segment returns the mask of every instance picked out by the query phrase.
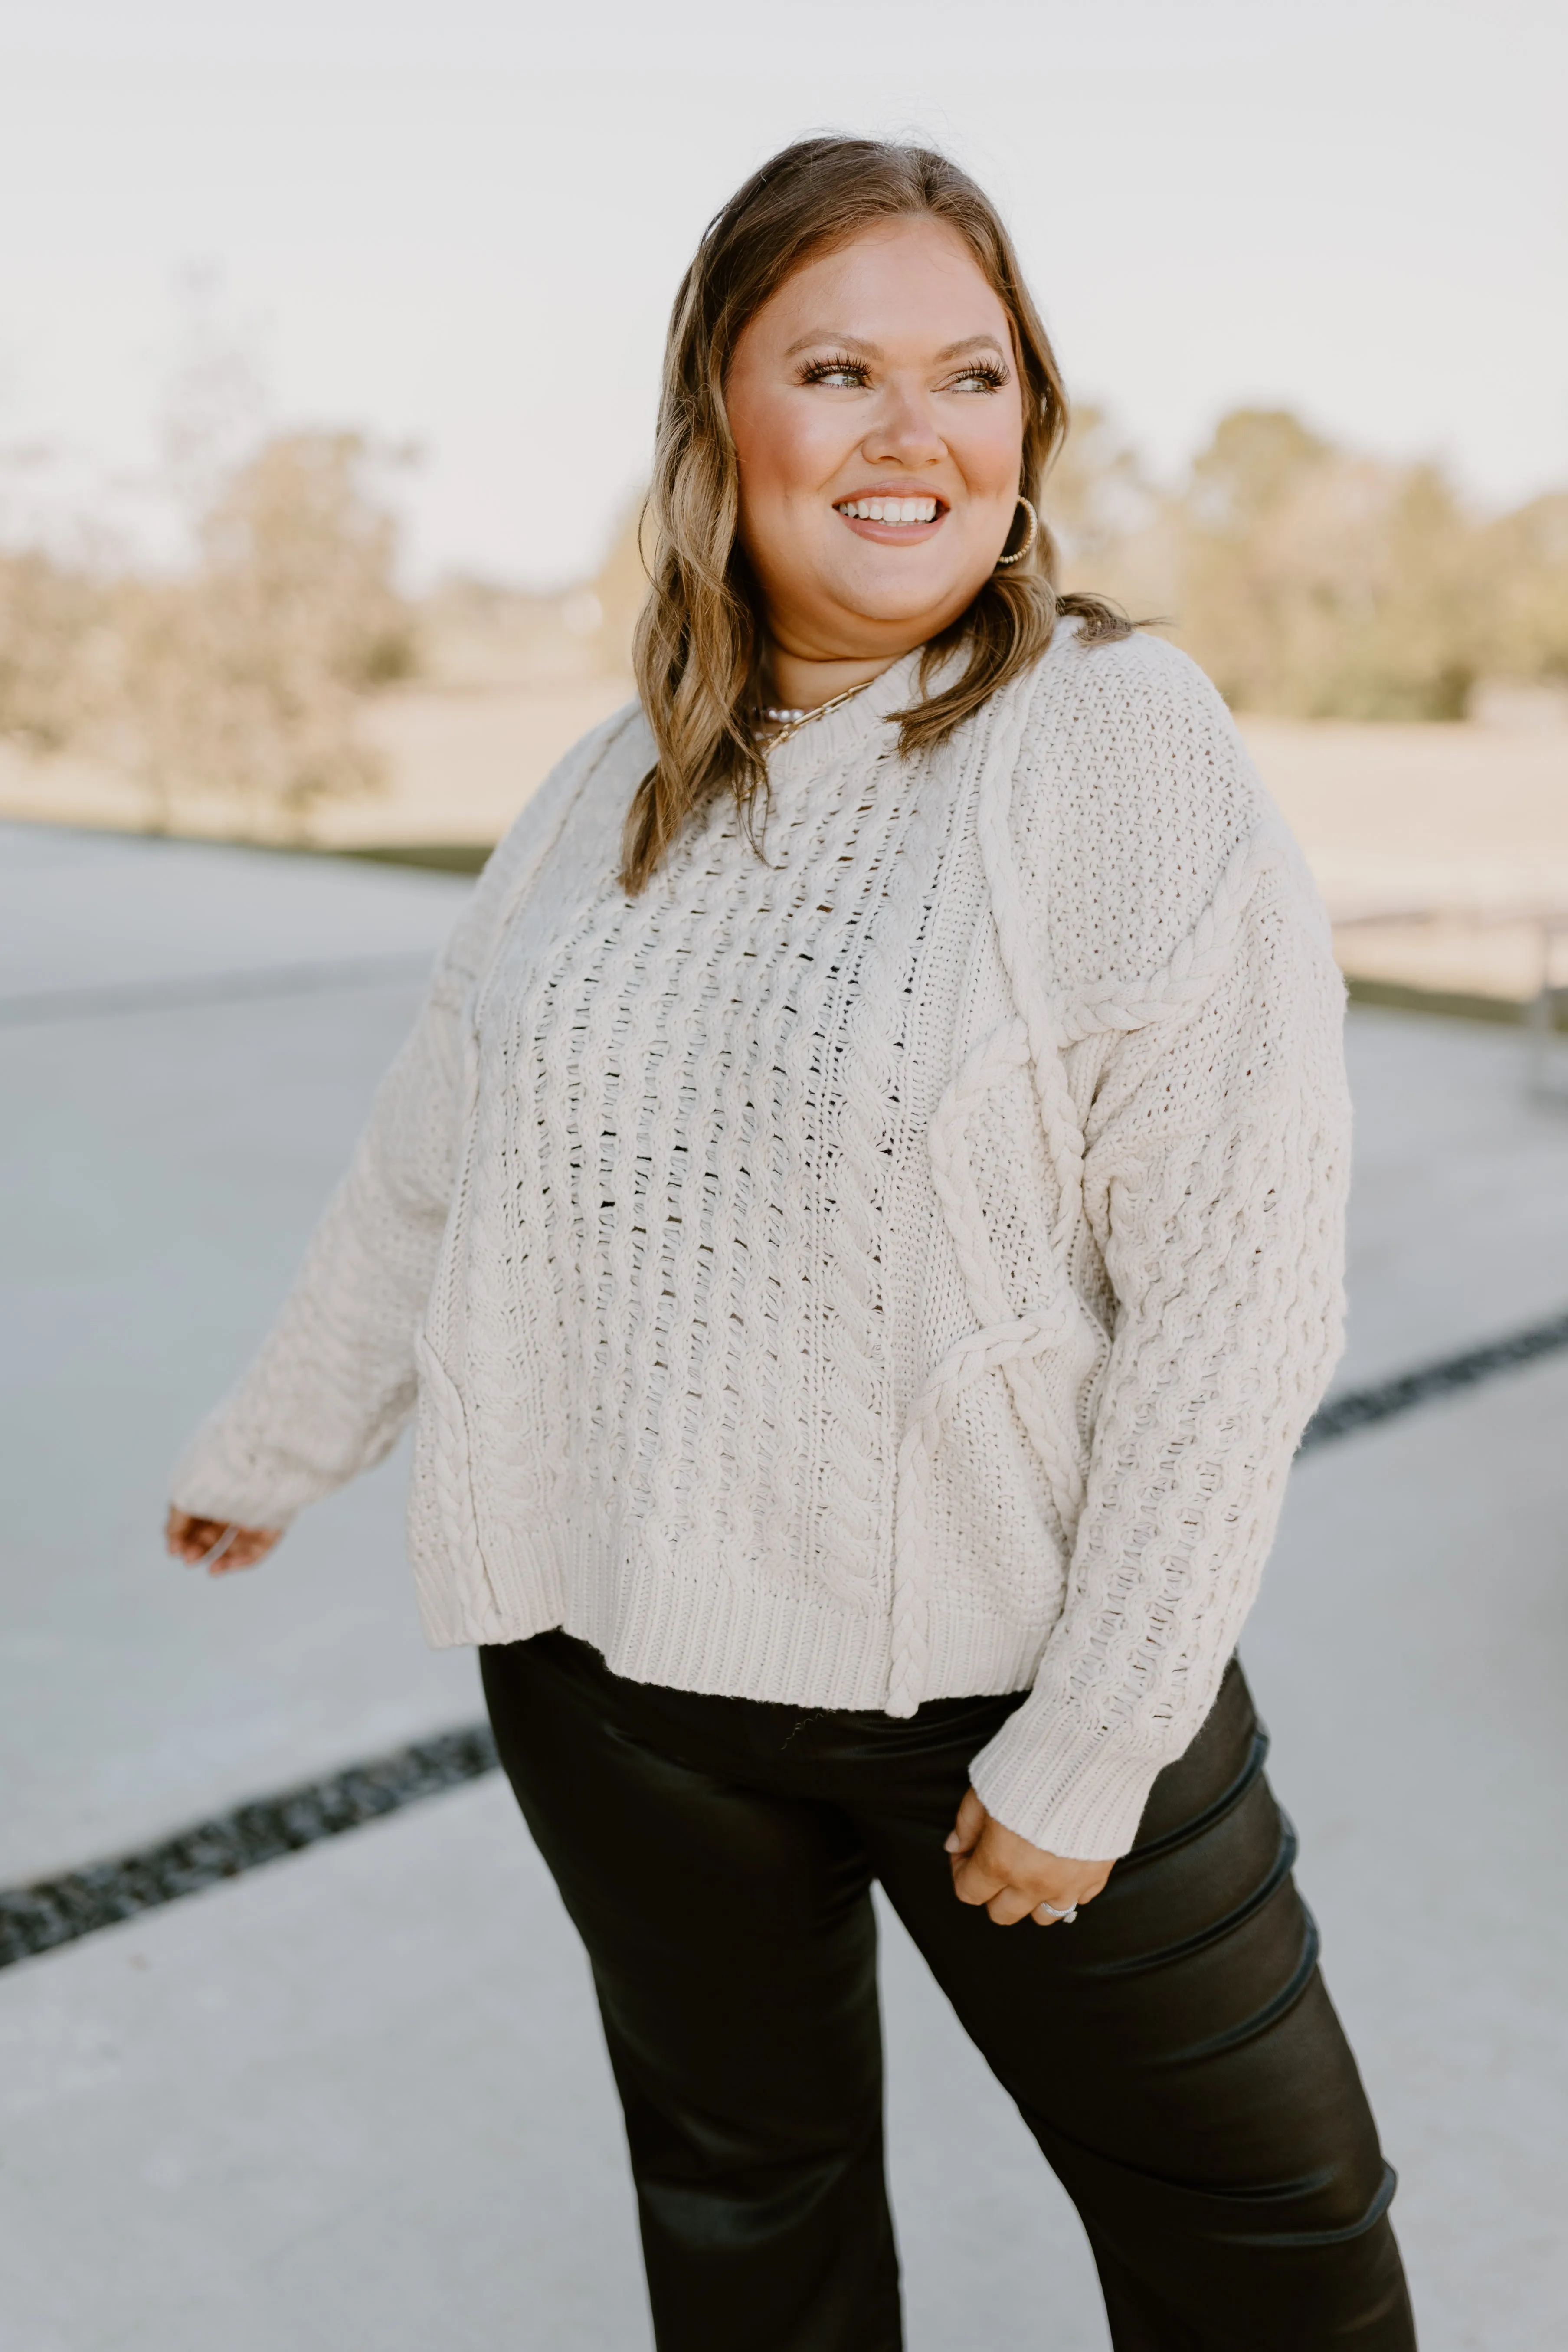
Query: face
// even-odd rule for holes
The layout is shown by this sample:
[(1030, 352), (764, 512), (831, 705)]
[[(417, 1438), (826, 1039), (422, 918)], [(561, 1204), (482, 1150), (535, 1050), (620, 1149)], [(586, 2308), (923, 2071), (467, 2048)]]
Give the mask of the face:
[(967, 607), (1003, 551), (1015, 520), (1024, 431), (1022, 399), (1007, 314), (956, 232), (938, 221), (894, 221), (801, 267), (748, 325), (736, 344), (725, 396), (740, 467), (741, 538), (763, 593), (770, 633), (781, 649), (804, 659), (893, 658), (938, 633)]

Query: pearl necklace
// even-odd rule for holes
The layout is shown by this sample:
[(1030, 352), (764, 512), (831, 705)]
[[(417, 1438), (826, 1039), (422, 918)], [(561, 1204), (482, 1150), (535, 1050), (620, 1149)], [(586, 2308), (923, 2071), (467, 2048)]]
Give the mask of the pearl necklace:
[(761, 719), (778, 730), (770, 737), (765, 749), (772, 751), (789, 740), (805, 725), (836, 709), (864, 691), (875, 680), (865, 680), (810, 709), (784, 707), (763, 707), (758, 715)]

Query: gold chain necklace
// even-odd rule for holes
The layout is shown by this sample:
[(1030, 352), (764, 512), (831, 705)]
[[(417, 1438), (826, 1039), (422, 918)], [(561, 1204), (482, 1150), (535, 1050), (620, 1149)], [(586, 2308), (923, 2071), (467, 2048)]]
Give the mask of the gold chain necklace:
[(764, 707), (757, 713), (759, 720), (777, 730), (769, 737), (764, 747), (769, 752), (787, 741), (805, 726), (837, 709), (866, 690), (876, 680), (868, 678), (810, 709)]

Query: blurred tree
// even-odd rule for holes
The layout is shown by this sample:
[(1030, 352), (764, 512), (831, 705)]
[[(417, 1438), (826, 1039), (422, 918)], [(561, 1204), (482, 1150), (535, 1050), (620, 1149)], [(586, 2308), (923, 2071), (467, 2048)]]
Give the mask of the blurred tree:
[(1103, 409), (1087, 403), (1074, 410), (1069, 431), (1049, 474), (1042, 506), (1064, 564), (1076, 569), (1112, 561), (1127, 541), (1151, 525), (1158, 502), (1136, 454)]
[(227, 302), (221, 267), (211, 259), (188, 265), (177, 274), (171, 289), (174, 307), (174, 339), (159, 422), (163, 485), (195, 528), (220, 494), (224, 483), (261, 444), (267, 436), (269, 404), (258, 324), (235, 317)]
[(1489, 524), (1479, 536), (1475, 570), (1485, 602), (1479, 649), (1489, 674), (1511, 679), (1560, 682), (1568, 679), (1568, 491), (1544, 495)]
[(0, 738), (34, 755), (58, 751), (81, 733), (106, 705), (115, 668), (115, 649), (106, 583), (91, 570), (36, 547), (0, 552)]
[(113, 551), (101, 533), (61, 515), (54, 459), (47, 448), (33, 446), (0, 450), (0, 740), (34, 755), (62, 749), (102, 706), (114, 672), (114, 651), (107, 608)]
[(201, 786), (242, 795), (268, 829), (298, 834), (318, 799), (376, 788), (382, 770), (359, 730), (361, 698), (366, 689), (406, 674), (412, 663), (412, 616), (395, 584), (396, 529), (377, 483), (378, 457), (359, 435), (300, 432), (276, 436), (225, 479), (197, 527), (197, 562), (188, 572), (166, 581), (127, 581), (121, 590), (121, 717), (126, 745), (164, 821), (180, 790)]
[(397, 527), (383, 487), (387, 457), (356, 434), (305, 432), (277, 436), (238, 464), (205, 475), (204, 500), (192, 514), (190, 560), (165, 572), (134, 569), (109, 547), (61, 555), (44, 544), (0, 546), (0, 736), (40, 755), (75, 745), (137, 773), (151, 794), (154, 824), (169, 826), (181, 794), (195, 789), (236, 795), (249, 803), (253, 830), (298, 837), (318, 799), (376, 788), (381, 768), (360, 727), (365, 691), (407, 673), (413, 662), (412, 614), (396, 584)]
[(1047, 479), (1041, 511), (1058, 546), (1059, 584), (1109, 595), (1140, 620), (1170, 614), (1173, 609), (1179, 564), (1168, 509), (1144, 470), (1141, 459), (1104, 409), (1086, 403), (1074, 409), (1069, 431)]
[(1175, 549), (1175, 623), (1181, 639), (1237, 707), (1304, 717), (1447, 719), (1462, 718), (1479, 663), (1481, 593), (1476, 570), (1477, 530), (1445, 477), (1431, 465), (1396, 465), (1337, 450), (1284, 411), (1241, 410), (1224, 417), (1167, 516)]

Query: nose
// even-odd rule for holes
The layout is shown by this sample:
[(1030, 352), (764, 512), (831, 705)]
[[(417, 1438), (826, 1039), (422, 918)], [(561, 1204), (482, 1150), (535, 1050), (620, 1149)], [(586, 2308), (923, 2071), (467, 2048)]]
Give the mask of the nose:
[(919, 383), (900, 383), (896, 381), (888, 383), (862, 446), (868, 461), (892, 460), (910, 467), (939, 461), (947, 453), (929, 394)]

